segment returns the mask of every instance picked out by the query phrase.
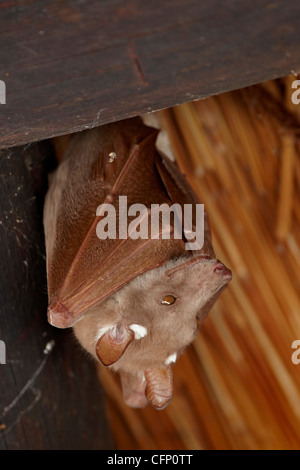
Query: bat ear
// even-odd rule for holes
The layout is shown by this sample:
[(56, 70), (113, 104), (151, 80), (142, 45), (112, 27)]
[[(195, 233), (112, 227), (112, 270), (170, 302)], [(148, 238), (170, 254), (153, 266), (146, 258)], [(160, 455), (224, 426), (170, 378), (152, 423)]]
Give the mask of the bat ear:
[(103, 365), (108, 366), (113, 364), (122, 356), (129, 344), (133, 341), (134, 337), (134, 331), (127, 327), (117, 325), (105, 331), (100, 337), (97, 342), (96, 347), (96, 353), (98, 358), (102, 363)]
[(144, 373), (146, 381), (146, 386), (145, 393), (148, 400), (155, 409), (161, 410), (165, 408), (169, 403), (172, 397), (173, 391), (173, 382), (172, 371), (170, 366), (164, 367), (158, 367), (145, 370)]

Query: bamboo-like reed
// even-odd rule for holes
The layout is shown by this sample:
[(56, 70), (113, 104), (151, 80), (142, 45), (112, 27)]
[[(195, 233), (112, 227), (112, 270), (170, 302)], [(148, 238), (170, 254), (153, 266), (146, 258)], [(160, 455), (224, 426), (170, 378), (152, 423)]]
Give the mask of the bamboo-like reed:
[(123, 403), (118, 378), (101, 366), (99, 374), (107, 394), (109, 415), (117, 449), (300, 449), (300, 366), (292, 363), (292, 342), (300, 337), (300, 175), (299, 109), (291, 103), (291, 77), (282, 79), (179, 106), (161, 112), (161, 124), (168, 132), (177, 162), (205, 206), (210, 218), (216, 255), (232, 269), (233, 280), (214, 306), (195, 341), (179, 359), (174, 368), (174, 395), (171, 403), (164, 411), (157, 411), (149, 407), (141, 410), (130, 409)]

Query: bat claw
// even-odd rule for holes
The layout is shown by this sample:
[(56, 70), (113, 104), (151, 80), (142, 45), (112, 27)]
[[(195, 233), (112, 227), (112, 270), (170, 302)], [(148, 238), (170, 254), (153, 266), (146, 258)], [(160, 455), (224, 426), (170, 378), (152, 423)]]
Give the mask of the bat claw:
[(53, 304), (52, 304), (48, 307), (47, 312), (48, 321), (52, 326), (63, 329), (73, 326), (74, 322), (73, 318), (69, 310), (62, 304), (58, 301)]

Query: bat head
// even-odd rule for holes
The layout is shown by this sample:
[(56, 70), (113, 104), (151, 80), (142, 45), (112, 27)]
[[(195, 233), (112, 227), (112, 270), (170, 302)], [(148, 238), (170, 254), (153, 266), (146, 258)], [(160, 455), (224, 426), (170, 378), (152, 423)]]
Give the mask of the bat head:
[(231, 271), (218, 260), (199, 255), (190, 257), (184, 256), (173, 260), (160, 267), (147, 272), (139, 276), (99, 305), (81, 319), (74, 326), (74, 332), (83, 347), (104, 365), (120, 372), (124, 399), (129, 406), (142, 407), (150, 402), (156, 409), (162, 409), (168, 404), (172, 396), (172, 365), (185, 348), (193, 339), (200, 325), (221, 291), (231, 279)]

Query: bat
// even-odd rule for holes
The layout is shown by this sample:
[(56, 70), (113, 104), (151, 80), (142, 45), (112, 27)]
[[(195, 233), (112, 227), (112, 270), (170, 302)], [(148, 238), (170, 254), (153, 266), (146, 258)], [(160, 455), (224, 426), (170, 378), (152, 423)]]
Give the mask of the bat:
[[(55, 172), (51, 177), (44, 207), (44, 219), (48, 288), (48, 322), (57, 328), (73, 328), (75, 336), (84, 349), (101, 364), (120, 374), (125, 404), (132, 407), (145, 407), (148, 403), (157, 409), (162, 409), (170, 402), (173, 392), (172, 366), (194, 338), (202, 322), (223, 289), (231, 279), (231, 271), (216, 258), (213, 250), (207, 213), (203, 218), (203, 243), (189, 250), (191, 235), (196, 234), (197, 214), (193, 211), (188, 228), (176, 225), (181, 207), (200, 207), (198, 198), (177, 166), (158, 146), (160, 130), (145, 124), (140, 116), (113, 123), (74, 134)], [(160, 212), (153, 237), (149, 222), (159, 207), (175, 208), (166, 224)], [(127, 206), (136, 210), (133, 215), (128, 209), (126, 224), (120, 205), (126, 195)], [(115, 234), (114, 225), (121, 227), (121, 233)], [(141, 225), (146, 229), (141, 237)]]

